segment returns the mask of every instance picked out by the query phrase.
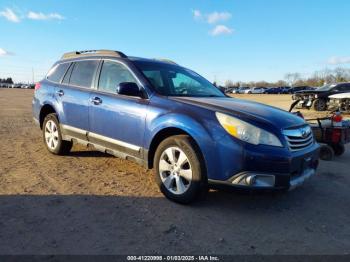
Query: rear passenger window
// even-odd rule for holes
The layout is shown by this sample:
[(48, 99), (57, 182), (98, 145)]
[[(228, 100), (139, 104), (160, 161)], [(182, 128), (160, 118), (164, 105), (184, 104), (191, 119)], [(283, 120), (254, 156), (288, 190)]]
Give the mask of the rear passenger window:
[(105, 61), (102, 68), (99, 81), (99, 90), (109, 92), (116, 93), (117, 88), (120, 83), (125, 82), (130, 82), (137, 83), (135, 79), (129, 70), (123, 65), (119, 63), (107, 61)]
[(94, 74), (99, 63), (99, 61), (95, 60), (88, 60), (84, 61), (76, 62), (73, 69), (70, 79), (70, 84), (73, 85), (84, 87), (89, 87), (90, 89), (94, 75)]
[(59, 83), (61, 80), (63, 76), (67, 70), (70, 64), (71, 63), (62, 63), (64, 64), (59, 64), (55, 66), (51, 69), (47, 75), (47, 79), (53, 82)]

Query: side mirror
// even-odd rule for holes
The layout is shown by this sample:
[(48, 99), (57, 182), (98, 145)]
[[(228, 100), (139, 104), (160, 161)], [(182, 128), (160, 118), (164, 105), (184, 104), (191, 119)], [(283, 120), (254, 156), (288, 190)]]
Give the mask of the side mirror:
[(137, 84), (132, 82), (123, 82), (119, 84), (117, 88), (117, 93), (122, 95), (138, 97), (141, 97), (141, 93), (139, 88)]

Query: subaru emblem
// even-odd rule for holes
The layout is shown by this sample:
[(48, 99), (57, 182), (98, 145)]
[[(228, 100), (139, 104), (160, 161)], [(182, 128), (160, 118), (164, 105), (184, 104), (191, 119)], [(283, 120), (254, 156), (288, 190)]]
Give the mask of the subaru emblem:
[(306, 138), (308, 134), (307, 133), (306, 129), (301, 129), (301, 134), (302, 138)]

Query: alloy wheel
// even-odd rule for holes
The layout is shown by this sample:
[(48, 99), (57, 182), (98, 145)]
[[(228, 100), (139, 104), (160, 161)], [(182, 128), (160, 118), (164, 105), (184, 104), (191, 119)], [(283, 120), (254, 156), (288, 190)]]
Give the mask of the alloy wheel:
[(184, 152), (178, 147), (169, 147), (163, 152), (160, 158), (159, 163), (159, 174), (163, 184), (171, 193), (178, 195), (184, 194), (190, 186), (192, 179), (193, 175), (190, 162), (188, 158)]
[(46, 122), (45, 129), (45, 140), (47, 145), (51, 150), (55, 150), (58, 144), (59, 137), (58, 130), (57, 126), (55, 122), (51, 120), (50, 120)]

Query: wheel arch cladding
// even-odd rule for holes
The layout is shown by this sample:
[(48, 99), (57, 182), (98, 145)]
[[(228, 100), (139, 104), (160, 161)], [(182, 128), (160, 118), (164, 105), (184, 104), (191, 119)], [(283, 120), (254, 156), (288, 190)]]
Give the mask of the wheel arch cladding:
[(57, 113), (55, 109), (52, 105), (48, 104), (46, 104), (41, 108), (39, 117), (40, 127), (42, 129), (45, 117), (49, 114), (53, 113)]
[(149, 147), (147, 163), (148, 164), (148, 168), (153, 168), (153, 162), (155, 154), (156, 151), (160, 143), (166, 139), (172, 136), (179, 135), (186, 135), (190, 137), (194, 144), (196, 151), (199, 152), (200, 161), (203, 161), (204, 167), (206, 169), (206, 165), (204, 156), (202, 151), (198, 143), (191, 134), (184, 130), (180, 128), (176, 127), (167, 127), (160, 130), (154, 135)]

